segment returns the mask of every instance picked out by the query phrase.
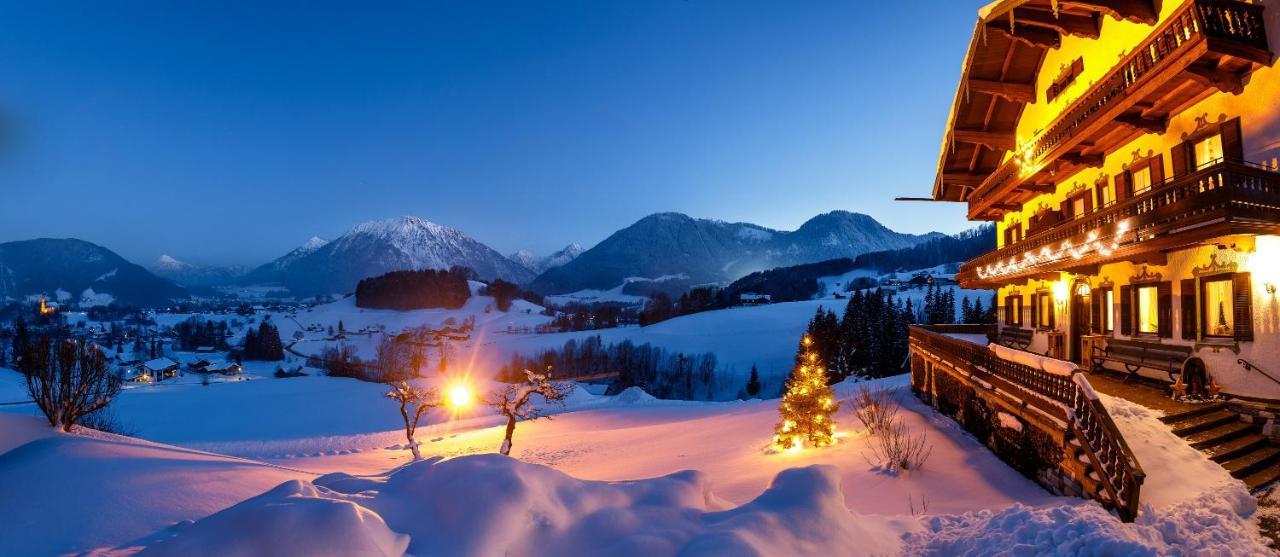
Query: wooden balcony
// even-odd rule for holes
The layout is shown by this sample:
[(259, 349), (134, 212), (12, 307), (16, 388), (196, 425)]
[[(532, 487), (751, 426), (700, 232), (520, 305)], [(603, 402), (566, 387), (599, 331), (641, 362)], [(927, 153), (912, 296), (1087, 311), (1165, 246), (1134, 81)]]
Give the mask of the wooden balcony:
[(1152, 261), (1158, 264), (1165, 252), (1222, 235), (1241, 233), (1280, 233), (1280, 174), (1251, 163), (1220, 161), (1204, 168), (1169, 180), (1131, 198), (1037, 232), (1021, 241), (987, 253), (963, 264), (956, 278), (966, 288), (991, 287), (1062, 271), (1094, 274), (1100, 264), (1118, 261)]
[(1258, 67), (1271, 64), (1272, 59), (1264, 29), (1263, 6), (1230, 0), (1188, 0), (1150, 35), (1042, 131), (1018, 149), (968, 195), (970, 220), (995, 220), (1010, 209), (1034, 197), (1042, 185), (1060, 182), (1088, 166), (1100, 166), (1104, 156), (1144, 133), (1163, 133), (1170, 117), (1217, 91), (1239, 93), (1247, 76)]

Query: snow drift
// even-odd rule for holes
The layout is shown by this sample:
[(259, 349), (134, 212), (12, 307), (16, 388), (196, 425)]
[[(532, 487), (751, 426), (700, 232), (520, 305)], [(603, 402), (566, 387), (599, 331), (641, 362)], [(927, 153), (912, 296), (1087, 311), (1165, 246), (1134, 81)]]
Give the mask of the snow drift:
[(293, 481), (200, 521), (147, 548), (143, 555), (200, 555), (302, 553), (314, 555), (381, 554), (457, 555), (605, 555), (646, 557), (668, 555), (840, 555), (855, 547), (861, 554), (896, 554), (899, 534), (909, 520), (856, 516), (845, 508), (837, 469), (821, 465), (785, 470), (755, 501), (730, 509), (714, 496), (703, 473), (687, 471), (651, 479), (621, 482), (582, 481), (541, 465), (529, 464), (499, 455), (477, 455), (446, 460), (436, 458), (412, 463), (388, 475), (365, 479), (342, 474), (326, 475), (309, 483)]

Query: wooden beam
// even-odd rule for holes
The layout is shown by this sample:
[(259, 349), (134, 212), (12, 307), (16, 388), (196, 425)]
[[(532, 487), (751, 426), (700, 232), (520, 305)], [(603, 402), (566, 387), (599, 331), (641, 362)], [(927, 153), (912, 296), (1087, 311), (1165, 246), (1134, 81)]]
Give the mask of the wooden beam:
[(977, 144), (986, 146), (996, 150), (1012, 151), (1016, 149), (1016, 140), (1014, 132), (998, 132), (982, 130), (971, 130), (957, 129), (953, 131), (952, 136), (955, 141)]
[(1237, 94), (1243, 92), (1243, 78), (1238, 74), (1202, 64), (1198, 64), (1187, 67), (1186, 71), (1188, 76), (1193, 80), (1207, 87), (1213, 87), (1222, 92)]
[(1071, 7), (1082, 8), (1106, 14), (1116, 19), (1151, 25), (1158, 22), (1158, 12), (1154, 0), (1062, 0), (1060, 4), (1064, 7)]
[(1116, 122), (1148, 133), (1157, 134), (1162, 134), (1167, 131), (1168, 123), (1168, 118), (1147, 118), (1137, 114), (1130, 115), (1121, 115), (1116, 118)]
[(1005, 22), (992, 22), (987, 24), (988, 31), (997, 32), (1015, 41), (1021, 42), (1029, 46), (1039, 48), (1058, 48), (1061, 44), (1061, 36), (1056, 30), (1020, 25), (1015, 25), (1013, 29)]
[(1053, 184), (1045, 183), (1024, 183), (1019, 186), (1018, 189), (1038, 194), (1053, 193), (1056, 189)]
[(1035, 9), (1023, 8), (1015, 8), (1014, 13), (1015, 23), (1020, 23), (1032, 26), (1048, 28), (1064, 34), (1084, 37), (1095, 39), (1100, 36), (1100, 18), (1096, 15), (1079, 15)]
[(969, 92), (985, 93), (1000, 97), (1012, 102), (1027, 104), (1036, 102), (1036, 92), (1033, 84), (974, 79), (969, 79), (968, 84)]
[(1011, 203), (995, 203), (991, 205), (991, 208), (998, 210), (1005, 211), (1013, 211), (1022, 209), (1021, 205)]
[(960, 173), (944, 173), (941, 181), (945, 184), (955, 184), (965, 186), (978, 186), (986, 179), (987, 175)]
[(1101, 155), (1085, 155), (1074, 153), (1067, 153), (1060, 156), (1058, 160), (1063, 163), (1093, 167), (1103, 167), (1104, 157)]

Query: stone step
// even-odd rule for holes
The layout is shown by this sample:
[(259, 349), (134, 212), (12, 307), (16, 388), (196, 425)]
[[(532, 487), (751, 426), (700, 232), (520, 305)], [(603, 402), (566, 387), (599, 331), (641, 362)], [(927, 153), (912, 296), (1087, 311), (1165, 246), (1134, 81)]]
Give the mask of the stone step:
[(1194, 433), (1184, 438), (1193, 448), (1200, 449), (1222, 444), (1228, 441), (1250, 433), (1253, 429), (1252, 425), (1244, 422), (1232, 421), (1212, 428)]
[(1280, 466), (1269, 466), (1262, 469), (1241, 479), (1242, 479), (1250, 491), (1256, 491), (1271, 484), (1277, 480), (1280, 480)]
[(1221, 444), (1204, 448), (1202, 451), (1209, 455), (1210, 459), (1216, 462), (1221, 463), (1234, 458), (1248, 453), (1259, 447), (1266, 445), (1267, 441), (1266, 437), (1258, 434), (1251, 433), (1225, 442)]
[(1233, 421), (1237, 422), (1241, 419), (1237, 413), (1224, 409), (1185, 418), (1169, 424), (1171, 429), (1174, 434), (1184, 438), (1194, 433), (1207, 430)]
[(1278, 467), (1277, 463), (1280, 459), (1280, 447), (1272, 446), (1262, 446), (1253, 451), (1222, 463), (1222, 466), (1236, 478), (1243, 478), (1269, 467)]
[(1227, 408), (1226, 402), (1214, 402), (1212, 403), (1204, 404), (1194, 409), (1167, 415), (1160, 417), (1159, 420), (1167, 424), (1183, 420), (1204, 414), (1213, 412)]

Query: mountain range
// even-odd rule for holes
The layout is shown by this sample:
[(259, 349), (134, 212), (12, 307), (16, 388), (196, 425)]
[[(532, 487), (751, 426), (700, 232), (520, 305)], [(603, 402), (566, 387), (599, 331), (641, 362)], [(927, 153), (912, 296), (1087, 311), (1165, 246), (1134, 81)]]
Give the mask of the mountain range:
[(632, 277), (682, 276), (692, 283), (725, 283), (759, 270), (859, 255), (868, 252), (906, 248), (941, 235), (937, 233), (918, 235), (893, 232), (868, 215), (843, 211), (834, 211), (811, 218), (794, 231), (779, 231), (752, 224), (693, 218), (680, 213), (660, 213), (648, 216), (615, 233), (566, 264), (546, 270), (529, 285), (530, 289), (545, 294), (560, 294), (585, 289), (605, 289), (615, 287)]
[(219, 286), (233, 283), (248, 271), (244, 266), (214, 266), (194, 264), (182, 261), (168, 255), (162, 255), (147, 267), (153, 274), (188, 288), (201, 287)]
[(139, 265), (129, 262), (110, 250), (79, 239), (42, 239), (0, 243), (0, 300), (21, 300), (28, 296), (43, 294), (53, 301), (62, 298), (59, 291), (76, 300), (90, 289), (99, 294), (109, 294), (117, 303), (141, 306), (158, 306), (188, 297), (187, 291), (174, 283), (156, 276)]
[(455, 229), (410, 216), (358, 224), (331, 242), (316, 239), (282, 257), (257, 268), (241, 279), (242, 283), (279, 283), (296, 296), (352, 292), (360, 279), (397, 270), (442, 269), (457, 265), (469, 267), (483, 280), (499, 278), (518, 283), (525, 283), (534, 277), (534, 273), (480, 242)]
[(548, 294), (617, 287), (632, 278), (671, 279), (683, 284), (727, 283), (755, 271), (915, 246), (940, 234), (913, 235), (894, 232), (867, 215), (836, 210), (812, 218), (793, 231), (780, 231), (753, 224), (694, 218), (678, 213), (658, 213), (643, 218), (589, 249), (573, 244), (545, 257), (522, 251), (507, 257), (458, 230), (410, 216), (360, 223), (330, 242), (316, 236), (282, 256), (247, 272), (243, 268), (194, 265), (166, 255), (152, 263), (149, 270), (127, 261), (107, 249), (84, 241), (43, 239), (0, 244), (0, 300), (57, 292), (77, 296), (87, 289), (110, 294), (122, 304), (152, 306), (187, 297), (186, 287), (209, 293), (211, 285), (280, 285), (297, 297), (352, 292), (360, 279), (396, 270), (470, 267), (483, 281), (499, 278)]

